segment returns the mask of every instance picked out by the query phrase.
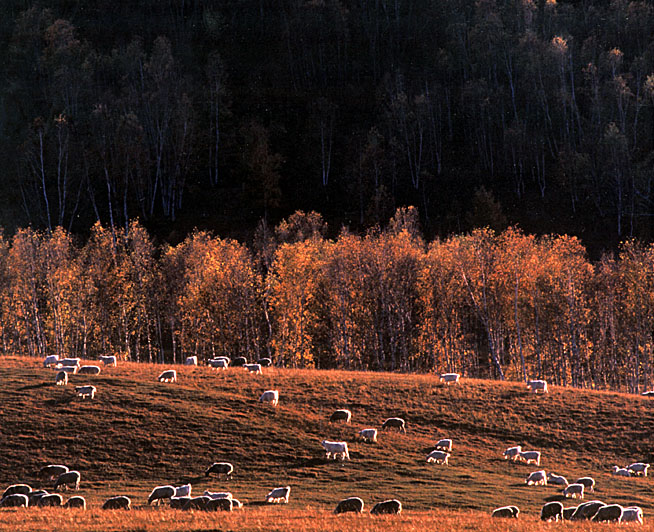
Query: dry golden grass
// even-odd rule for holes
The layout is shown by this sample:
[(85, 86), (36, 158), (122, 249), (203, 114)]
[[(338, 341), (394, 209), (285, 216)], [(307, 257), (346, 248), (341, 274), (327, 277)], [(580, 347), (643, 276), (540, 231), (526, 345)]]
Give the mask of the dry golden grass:
[[(514, 443), (543, 451), (541, 468), (564, 475), (570, 480), (589, 474), (597, 479), (596, 499), (643, 507), (648, 531), (654, 514), (654, 478), (616, 478), (609, 473), (612, 465), (654, 460), (654, 400), (629, 395), (552, 387), (549, 396), (530, 396), (523, 384), (464, 379), (459, 386), (443, 387), (434, 376), (272, 369), (259, 377), (237, 369), (219, 373), (204, 367), (177, 367), (179, 383), (166, 385), (155, 381), (163, 366), (124, 363), (97, 376), (72, 375), (69, 387), (55, 387), (53, 371), (42, 368), (40, 360), (7, 357), (0, 359), (0, 488), (15, 482), (27, 482), (36, 488), (53, 486), (36, 478), (34, 473), (45, 463), (63, 463), (82, 472), (80, 495), (86, 496), (90, 508), (86, 512), (57, 509), (0, 510), (0, 531), (191, 530), (447, 530), (542, 530), (537, 514), (544, 502), (560, 498), (557, 487), (525, 487), (524, 478), (537, 467), (505, 462), (500, 453)], [(246, 503), (244, 510), (228, 514), (187, 513), (161, 508), (143, 508), (154, 485), (192, 483), (194, 496), (206, 489), (227, 490)], [(398, 497), (406, 508), (400, 517), (334, 516), (330, 512), (341, 497), (362, 496), (368, 509), (379, 500)], [(385, 418), (393, 416), (405, 417), (409, 433), (381, 432), (379, 444), (365, 444), (354, 437), (360, 428), (379, 427)], [(435, 440), (444, 437), (454, 438), (455, 446), (449, 467), (430, 465), (424, 461)], [(352, 461), (325, 461), (320, 439), (348, 440)], [(292, 485), (291, 504), (279, 508), (260, 505), (271, 487)], [(204, 469), (214, 461), (230, 461), (236, 466), (233, 480), (205, 479)], [(118, 494), (131, 496), (135, 510), (129, 512), (103, 512), (98, 508), (107, 497)], [(512, 503), (522, 509), (519, 521), (489, 520), (490, 509)], [(93, 382), (99, 390), (94, 401), (81, 401), (74, 397), (73, 385)], [(329, 424), (328, 417), (337, 408), (350, 408), (354, 415), (351, 425)], [(276, 408), (257, 403), (262, 390), (280, 389), (280, 405)], [(608, 526), (560, 524), (560, 529), (603, 530)]]

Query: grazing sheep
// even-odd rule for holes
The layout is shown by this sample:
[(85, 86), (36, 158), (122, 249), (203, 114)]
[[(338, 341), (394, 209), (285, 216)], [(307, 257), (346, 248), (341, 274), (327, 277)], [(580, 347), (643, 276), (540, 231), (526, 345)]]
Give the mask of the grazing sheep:
[(82, 386), (76, 386), (75, 389), (77, 396), (83, 399), (88, 398), (93, 399), (95, 394), (97, 390), (95, 386), (87, 385)]
[(53, 488), (56, 492), (60, 486), (66, 489), (70, 487), (78, 491), (81, 478), (81, 474), (77, 471), (69, 471), (58, 476)]
[(48, 478), (49, 480), (53, 480), (60, 475), (69, 471), (68, 467), (64, 465), (59, 465), (52, 464), (42, 467), (39, 471), (39, 477), (44, 478)]
[(64, 505), (65, 508), (77, 508), (86, 509), (86, 501), (84, 497), (80, 496), (73, 496), (68, 499)]
[(459, 383), (460, 375), (461, 374), (455, 373), (445, 373), (440, 375), (439, 381), (444, 383), (448, 385), (456, 383)]
[(243, 366), (249, 373), (254, 374), (262, 374), (262, 366), (259, 364), (246, 364)]
[(161, 373), (158, 377), (158, 381), (161, 382), (168, 382), (172, 383), (177, 382), (177, 377), (176, 370), (172, 369), (168, 370), (166, 370)]
[(221, 369), (225, 370), (228, 368), (229, 364), (229, 359), (223, 358), (219, 358), (221, 359), (209, 359), (208, 364), (214, 369)]
[(642, 392), (642, 395), (646, 397), (654, 397), (654, 390), (648, 390), (650, 391), (646, 391)]
[(191, 500), (191, 496), (187, 496), (179, 497), (174, 496), (170, 498), (170, 505), (171, 509), (183, 509), (187, 503)]
[(533, 471), (526, 479), (525, 482), (528, 485), (540, 485), (547, 486), (547, 475), (545, 470)]
[(211, 464), (206, 470), (205, 473), (205, 477), (209, 477), (211, 473), (215, 473), (219, 476), (224, 475), (228, 478), (230, 478), (233, 472), (234, 468), (232, 464), (227, 462), (219, 462)]
[(278, 390), (268, 390), (263, 392), (259, 399), (259, 402), (264, 402), (271, 403), (273, 407), (278, 405), (279, 398), (279, 394)]
[(549, 484), (559, 485), (566, 486), (569, 484), (566, 478), (564, 477), (550, 472), (547, 476), (547, 480)]
[(651, 465), (647, 463), (637, 462), (638, 463), (633, 463), (627, 466), (626, 468), (635, 475), (639, 476), (643, 476), (648, 477), (648, 469)]
[(548, 389), (547, 382), (543, 380), (531, 380), (527, 382), (527, 386), (531, 393), (539, 393), (537, 392), (547, 393)]
[(190, 497), (192, 488), (191, 484), (190, 483), (177, 487), (175, 487), (175, 492), (174, 497)]
[(258, 359), (257, 363), (261, 365), (263, 367), (271, 367), (272, 365), (272, 360), (269, 358), (266, 357)]
[(349, 452), (347, 442), (343, 441), (339, 442), (324, 440), (321, 443), (326, 452), (326, 458), (328, 459), (331, 457), (336, 460), (337, 455), (340, 455), (342, 460), (346, 459), (350, 460)]
[(43, 364), (45, 368), (47, 368), (53, 366), (57, 364), (59, 359), (58, 355), (49, 355), (45, 357)]
[(7, 487), (3, 493), (2, 498), (4, 498), (10, 495), (17, 494), (21, 494), (28, 495), (32, 492), (32, 488), (26, 484), (14, 484)]
[(567, 507), (569, 508), (564, 508), (562, 514), (564, 520), (570, 520), (577, 509), (579, 507)]
[(453, 444), (452, 439), (440, 439), (435, 445), (435, 449), (444, 451), (451, 452)]
[(334, 511), (335, 514), (347, 513), (351, 512), (355, 513), (359, 513), (363, 512), (364, 502), (361, 498), (357, 497), (351, 497), (342, 500), (338, 503)]
[(592, 519), (592, 521), (601, 522), (620, 522), (622, 518), (623, 512), (624, 510), (622, 506), (618, 504), (611, 504), (600, 507), (597, 512)]
[(212, 499), (208, 501), (205, 506), (205, 511), (227, 511), (231, 512), (233, 509), (233, 500), (230, 498), (221, 498), (217, 499)]
[(208, 497), (210, 499), (232, 499), (233, 497), (232, 493), (230, 492), (212, 492), (208, 490), (205, 490), (203, 494), (204, 497)]
[(37, 491), (33, 491), (28, 494), (28, 502), (30, 507), (35, 506), (36, 506), (38, 500), (42, 497), (49, 494), (46, 490), (35, 490)]
[(427, 463), (435, 463), (440, 464), (449, 465), (448, 459), (450, 458), (450, 453), (438, 450), (432, 450), (428, 455), (426, 459)]
[(119, 509), (130, 510), (131, 508), (131, 501), (129, 497), (121, 495), (122, 496), (115, 496), (110, 498), (105, 501), (102, 507), (103, 510), (115, 510)]
[(643, 523), (643, 510), (639, 507), (633, 506), (624, 508), (621, 521), (622, 523), (631, 522), (635, 522), (642, 525)]
[(0, 499), (0, 507), (5, 508), (28, 507), (29, 501), (27, 494), (17, 493), (13, 493)]
[(283, 503), (287, 504), (289, 499), (291, 488), (289, 485), (284, 487), (279, 487), (272, 490), (268, 493), (265, 499), (265, 502), (270, 503)]
[(396, 417), (392, 417), (385, 420), (382, 425), (382, 429), (385, 430), (388, 428), (398, 428), (401, 433), (406, 433), (406, 425), (404, 419)]
[(377, 429), (373, 428), (366, 428), (368, 429), (363, 429), (358, 433), (361, 438), (366, 442), (371, 443), (376, 443), (378, 434)]
[(58, 371), (55, 378), (55, 384), (58, 385), (66, 386), (68, 383), (68, 373), (64, 371)]
[(170, 485), (164, 485), (162, 486), (158, 486), (154, 488), (148, 498), (148, 505), (152, 504), (152, 502), (157, 501), (157, 505), (160, 505), (162, 499), (169, 499), (175, 495), (175, 487)]
[(243, 508), (243, 504), (241, 501), (232, 498), (232, 508), (235, 509), (239, 509)]
[(60, 371), (58, 372), (63, 372), (69, 374), (76, 374), (78, 371), (78, 366), (60, 366), (56, 368)]
[(198, 360), (197, 356), (190, 356), (186, 358), (184, 364), (186, 365), (190, 365), (197, 366), (198, 364)]
[(583, 477), (576, 480), (575, 483), (579, 484), (583, 484), (586, 492), (594, 492), (595, 482), (595, 480), (591, 477)]
[(36, 502), (36, 506), (41, 507), (57, 507), (62, 506), (63, 502), (63, 497), (59, 494), (45, 494), (39, 498)]
[(101, 369), (99, 366), (95, 365), (84, 365), (79, 368), (77, 374), (97, 375), (101, 373)]
[(110, 366), (117, 367), (117, 357), (114, 355), (104, 356), (100, 355), (100, 361), (106, 366)]
[(522, 451), (521, 450), (521, 446), (519, 445), (517, 446), (511, 447), (506, 449), (503, 453), (504, 460), (505, 459), (510, 459), (514, 461), (516, 461)]
[(614, 464), (612, 474), (618, 476), (631, 477), (632, 475), (631, 471), (629, 469), (625, 468), (620, 468), (619, 466), (615, 465)]
[(589, 501), (578, 506), (575, 511), (569, 519), (573, 521), (580, 520), (590, 520), (597, 512), (599, 508), (605, 506), (604, 502), (597, 500)]
[(198, 497), (194, 497), (185, 502), (184, 506), (181, 508), (184, 510), (204, 510), (207, 504), (212, 498), (205, 496), (200, 496)]
[(66, 358), (59, 360), (57, 366), (68, 367), (76, 366), (79, 367), (81, 362), (81, 358)]
[(351, 418), (352, 414), (350, 410), (346, 409), (339, 409), (332, 413), (330, 417), (329, 422), (343, 421), (346, 423), (350, 423)]
[(516, 506), (504, 506), (496, 509), (491, 512), (491, 517), (506, 518), (518, 518), (519, 514), (519, 508)]
[(402, 509), (402, 505), (400, 501), (396, 499), (392, 499), (376, 503), (370, 511), (370, 514), (374, 515), (387, 514), (397, 514), (401, 513)]
[(585, 487), (584, 484), (578, 483), (574, 483), (568, 485), (561, 493), (566, 497), (578, 498), (583, 499), (584, 497), (584, 491)]
[(556, 521), (563, 520), (563, 511), (564, 509), (562, 503), (557, 501), (547, 502), (541, 509), (540, 519), (544, 521), (549, 521), (553, 520)]
[(528, 464), (532, 463), (538, 466), (540, 465), (540, 461), (541, 455), (540, 451), (521, 451), (518, 456), (518, 459), (525, 462)]
[(240, 356), (241, 357), (237, 357), (232, 360), (231, 365), (233, 367), (241, 367), (245, 366), (248, 362), (246, 357)]

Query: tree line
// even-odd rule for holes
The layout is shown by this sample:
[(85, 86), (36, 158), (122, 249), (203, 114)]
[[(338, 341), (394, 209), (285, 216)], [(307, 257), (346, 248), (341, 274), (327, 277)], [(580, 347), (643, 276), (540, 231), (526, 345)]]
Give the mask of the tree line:
[(0, 337), (3, 353), (95, 357), (113, 353), (126, 360), (172, 363), (194, 354), (203, 360), (217, 356), (271, 357), (276, 366), (299, 368), (343, 368), (355, 370), (418, 372), (461, 372), (464, 376), (519, 380), (538, 377), (562, 385), (639, 391), (652, 388), (654, 312), (654, 246), (628, 239), (616, 255), (608, 254), (592, 263), (577, 237), (555, 235), (536, 237), (513, 227), (497, 233), (487, 228), (426, 242), (421, 235), (416, 208), (403, 208), (386, 224), (359, 235), (344, 229), (336, 239), (325, 238), (326, 225), (319, 214), (297, 212), (273, 228), (261, 223), (251, 246), (201, 231), (192, 232), (179, 245), (157, 245), (138, 221), (114, 230), (96, 223), (84, 244), (62, 227), (49, 232), (21, 228), (13, 237), (0, 239)]
[(533, 233), (577, 233), (596, 252), (632, 235), (650, 240), (653, 209), (654, 84), (653, 9), (651, 2), (635, 0), (439, 0), (156, 0), (99, 2), (5, 0), (0, 25), (0, 85), (4, 218), (0, 223), (11, 229), (22, 226), (83, 232), (94, 223), (126, 229), (136, 216), (156, 235), (168, 237), (177, 222), (237, 233), (240, 226), (254, 227), (261, 216), (277, 221), (298, 209), (322, 211), (328, 219), (360, 229), (386, 221), (400, 205), (419, 205), (423, 227), (430, 236), (463, 232), (487, 224), (499, 229), (516, 222)]

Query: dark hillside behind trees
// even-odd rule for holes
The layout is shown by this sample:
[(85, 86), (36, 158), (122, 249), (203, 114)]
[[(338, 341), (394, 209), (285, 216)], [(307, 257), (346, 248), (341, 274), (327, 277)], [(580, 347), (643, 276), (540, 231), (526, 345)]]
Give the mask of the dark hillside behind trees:
[(97, 221), (108, 227), (126, 227), (136, 217), (157, 237), (177, 243), (194, 227), (215, 230), (221, 235), (249, 239), (263, 216), (273, 225), (299, 208), (323, 213), (332, 228), (365, 229), (388, 219), (399, 205), (417, 205), (426, 237), (445, 236), (485, 225), (500, 230), (513, 223), (534, 234), (567, 233), (580, 237), (594, 258), (630, 236), (652, 240), (654, 137), (654, 7), (646, 1), (466, 0), (280, 0), (151, 0), (133, 1), (4, 0), (0, 25), (0, 137), (1, 141), (0, 222), (10, 233), (23, 226), (51, 229), (59, 225), (75, 233), (85, 233)]

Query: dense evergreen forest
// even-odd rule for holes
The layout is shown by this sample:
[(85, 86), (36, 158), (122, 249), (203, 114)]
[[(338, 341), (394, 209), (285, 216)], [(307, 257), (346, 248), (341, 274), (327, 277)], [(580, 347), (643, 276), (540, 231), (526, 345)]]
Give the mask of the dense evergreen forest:
[(261, 218), (273, 225), (299, 208), (321, 212), (335, 233), (343, 226), (359, 231), (388, 220), (398, 206), (417, 205), (425, 236), (430, 240), (486, 226), (499, 230), (515, 223), (531, 234), (564, 233), (579, 236), (594, 258), (632, 235), (648, 242), (651, 236), (654, 135), (654, 7), (647, 1), (467, 0), (113, 0), (3, 0), (0, 22), (1, 223), (11, 235), (18, 227), (61, 228), (87, 236), (93, 224), (126, 229), (136, 217), (156, 238), (177, 244), (195, 227), (250, 241)]

